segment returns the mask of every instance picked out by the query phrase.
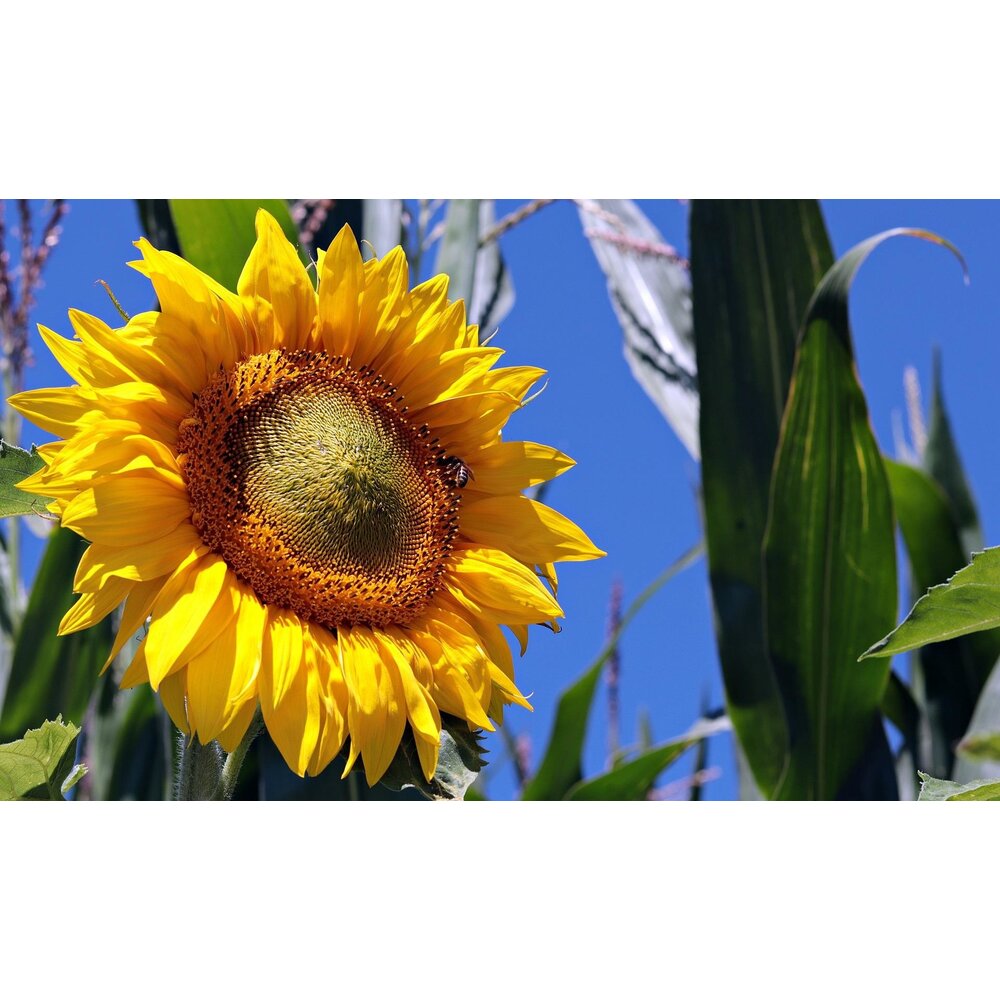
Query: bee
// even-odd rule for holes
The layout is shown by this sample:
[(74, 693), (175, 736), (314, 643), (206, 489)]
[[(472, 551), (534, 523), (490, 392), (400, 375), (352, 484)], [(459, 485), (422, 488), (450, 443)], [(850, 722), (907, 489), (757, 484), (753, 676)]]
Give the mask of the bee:
[(465, 488), (470, 480), (476, 479), (470, 467), (460, 458), (456, 457), (439, 458), (439, 464), (445, 469), (453, 474), (456, 487), (461, 489)]

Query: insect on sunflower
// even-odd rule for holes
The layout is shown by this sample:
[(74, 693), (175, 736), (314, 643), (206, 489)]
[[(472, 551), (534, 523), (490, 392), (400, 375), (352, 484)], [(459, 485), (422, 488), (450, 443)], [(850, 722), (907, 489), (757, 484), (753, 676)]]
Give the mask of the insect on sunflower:
[(109, 664), (132, 635), (149, 625), (121, 685), (151, 684), (179, 729), (230, 751), (242, 741), (257, 707), (288, 766), (299, 775), (320, 773), (350, 740), (345, 775), (360, 755), (370, 785), (383, 777), (409, 724), (428, 781), (437, 764), (442, 712), (489, 730), (511, 702), (530, 707), (517, 688), (505, 625), (525, 648), (528, 625), (551, 622), (563, 613), (541, 576), (554, 581), (553, 562), (602, 556), (576, 524), (521, 492), (570, 468), (568, 457), (542, 444), (502, 440), (501, 429), (542, 372), (532, 367), (493, 368), (503, 351), (481, 345), (461, 301), (448, 302), (445, 275), (409, 290), (406, 257), (398, 247), (380, 259), (363, 262), (354, 235), (346, 225), (318, 263), (318, 290), (273, 217), (259, 211), (256, 242), (233, 294), (181, 258), (137, 241), (143, 259), (132, 264), (152, 281), (161, 309), (134, 316), (119, 330), (86, 313), (70, 311), (73, 341), (40, 327), (42, 337), (77, 385), (19, 393), (10, 403), (38, 426), (64, 439), (39, 448), (47, 466), (19, 485), (53, 500), (50, 510), (91, 544), (80, 561), (73, 588), (82, 595), (61, 622), (61, 635), (91, 626), (125, 602)]

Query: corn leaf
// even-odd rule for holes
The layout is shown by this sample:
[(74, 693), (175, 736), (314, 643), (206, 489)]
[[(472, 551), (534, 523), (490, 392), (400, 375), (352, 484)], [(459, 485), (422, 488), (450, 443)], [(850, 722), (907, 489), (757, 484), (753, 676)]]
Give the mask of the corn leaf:
[[(878, 710), (890, 675), (887, 661), (872, 670), (858, 669), (856, 651), (894, 619), (897, 598), (893, 510), (888, 477), (869, 422), (864, 396), (856, 375), (848, 319), (847, 294), (856, 271), (875, 248), (893, 235), (914, 235), (955, 249), (935, 235), (915, 230), (891, 230), (865, 241), (844, 255), (825, 276), (808, 309), (798, 350), (774, 471), (768, 526), (764, 546), (768, 645), (791, 721), (791, 764), (778, 790), (784, 798), (825, 798), (856, 795), (856, 783), (890, 797), (896, 796), (896, 781)], [(855, 769), (868, 761), (871, 773), (861, 775)]]
[(782, 693), (765, 645), (762, 553), (772, 469), (791, 375), (797, 333), (813, 292), (834, 260), (818, 204), (811, 201), (732, 202), (695, 201), (691, 213), (691, 264), (695, 342), (701, 399), (700, 433), (704, 508), (710, 577), (728, 712), (752, 774), (765, 797), (773, 796), (786, 770), (790, 739)]

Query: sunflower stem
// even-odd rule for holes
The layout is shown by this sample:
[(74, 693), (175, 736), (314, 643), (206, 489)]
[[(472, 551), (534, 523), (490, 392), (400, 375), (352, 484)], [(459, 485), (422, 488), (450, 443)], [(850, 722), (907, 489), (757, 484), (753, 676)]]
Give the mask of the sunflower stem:
[(203, 745), (194, 735), (190, 737), (181, 737), (181, 755), (176, 799), (183, 801), (206, 801), (214, 798), (221, 781), (224, 753), (216, 741)]
[(263, 727), (263, 720), (259, 706), (241, 743), (228, 756), (222, 768), (221, 778), (213, 798), (217, 800), (230, 800), (233, 796), (240, 771), (249, 748), (259, 734)]

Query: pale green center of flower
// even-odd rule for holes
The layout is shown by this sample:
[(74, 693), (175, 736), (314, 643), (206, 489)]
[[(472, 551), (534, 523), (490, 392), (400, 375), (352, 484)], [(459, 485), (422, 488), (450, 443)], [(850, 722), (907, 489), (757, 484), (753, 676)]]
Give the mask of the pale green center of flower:
[(432, 497), (408, 435), (395, 416), (349, 386), (328, 386), (308, 394), (292, 391), (276, 393), (251, 411), (230, 431), (234, 457), (242, 470), (242, 491), (246, 502), (303, 560), (316, 567), (338, 567), (376, 575), (389, 574), (412, 565), (431, 526)]

